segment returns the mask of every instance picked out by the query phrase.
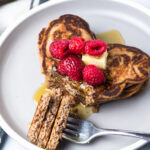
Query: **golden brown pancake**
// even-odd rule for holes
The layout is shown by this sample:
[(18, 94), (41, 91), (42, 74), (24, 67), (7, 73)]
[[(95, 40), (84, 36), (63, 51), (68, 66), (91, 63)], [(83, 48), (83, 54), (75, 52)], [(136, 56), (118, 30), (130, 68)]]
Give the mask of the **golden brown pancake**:
[(94, 105), (100, 103), (103, 101), (109, 101), (115, 99), (120, 96), (124, 89), (128, 86), (134, 84), (138, 84), (142, 83), (148, 79), (149, 77), (150, 64), (150, 60), (149, 56), (137, 48), (123, 45), (119, 44), (107, 44), (108, 56), (108, 62), (106, 71), (104, 71), (106, 81), (104, 84), (97, 86), (92, 86), (82, 81), (80, 82), (73, 81), (72, 79), (67, 76), (62, 76), (57, 70), (57, 66), (58, 60), (54, 59), (51, 55), (49, 50), (49, 46), (51, 42), (59, 39), (70, 39), (76, 36), (81, 36), (87, 40), (95, 39), (95, 35), (93, 33), (90, 29), (88, 23), (84, 20), (77, 16), (71, 15), (64, 15), (53, 21), (50, 22), (48, 27), (43, 29), (39, 35), (39, 54), (41, 59), (41, 63), (42, 71), (45, 74), (48, 87), (54, 87), (61, 88), (67, 91), (72, 95), (79, 98), (85, 105)]
[(134, 83), (140, 83), (148, 79), (149, 77), (150, 63), (150, 59), (148, 55), (140, 50), (140, 49), (134, 47), (126, 46), (118, 44), (109, 44), (108, 47), (109, 58), (108, 59), (108, 69), (111, 73), (113, 80), (114, 84), (123, 83), (121, 82)]

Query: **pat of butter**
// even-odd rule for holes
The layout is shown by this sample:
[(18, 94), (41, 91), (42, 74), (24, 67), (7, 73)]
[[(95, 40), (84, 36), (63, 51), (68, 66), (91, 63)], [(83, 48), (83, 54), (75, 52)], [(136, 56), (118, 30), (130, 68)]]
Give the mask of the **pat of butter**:
[(102, 56), (91, 56), (87, 54), (82, 55), (82, 61), (83, 61), (85, 65), (89, 65), (92, 64), (96, 66), (101, 69), (106, 69), (107, 62), (107, 58), (108, 54), (107, 49), (103, 54)]

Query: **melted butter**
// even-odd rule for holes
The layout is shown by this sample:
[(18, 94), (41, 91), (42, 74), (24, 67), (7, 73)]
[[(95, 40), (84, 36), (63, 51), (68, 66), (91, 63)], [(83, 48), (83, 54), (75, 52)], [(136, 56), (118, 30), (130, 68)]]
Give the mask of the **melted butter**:
[(42, 95), (46, 93), (50, 93), (49, 92), (47, 88), (46, 83), (45, 83), (38, 89), (37, 90), (34, 95), (33, 97), (34, 101), (38, 103)]
[(85, 107), (84, 105), (80, 103), (81, 104), (78, 104), (75, 106), (71, 108), (71, 113), (78, 117), (79, 119), (83, 119), (84, 120), (88, 118), (89, 116), (95, 112), (95, 113), (99, 111), (98, 110), (96, 107), (92, 106)]
[[(112, 43), (125, 44), (125, 42), (119, 31), (115, 30), (111, 30), (109, 31), (97, 34), (96, 35), (97, 39), (101, 39), (102, 40), (106, 43), (109, 44), (107, 43)], [(86, 119), (92, 114), (98, 112), (98, 108), (94, 107), (95, 106), (90, 106), (86, 107), (82, 104), (77, 104), (77, 105), (71, 108), (71, 113), (78, 117), (78, 118), (82, 119)], [(49, 92), (47, 88), (46, 83), (44, 83), (35, 93), (33, 97), (33, 98), (36, 102), (40, 102), (39, 101), (42, 95)]]
[(112, 43), (125, 44), (125, 41), (119, 31), (115, 30), (110, 30), (105, 32), (97, 34), (96, 33), (96, 38), (99, 39), (100, 39), (106, 43), (109, 44), (107, 43)]

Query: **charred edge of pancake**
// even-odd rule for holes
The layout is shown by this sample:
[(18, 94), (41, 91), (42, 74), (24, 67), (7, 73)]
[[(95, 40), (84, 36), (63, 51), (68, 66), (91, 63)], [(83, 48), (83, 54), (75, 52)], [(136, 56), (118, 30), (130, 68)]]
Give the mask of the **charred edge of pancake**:
[[(42, 72), (44, 72), (46, 68), (45, 62), (44, 58), (45, 60), (45, 55), (43, 43), (43, 39), (45, 32), (46, 28), (43, 28), (39, 34), (38, 39), (38, 47), (40, 58), (42, 70)], [(44, 68), (44, 69), (43, 70), (43, 68)]]
[(45, 69), (43, 70), (45, 74), (46, 69), (47, 71), (45, 60), (46, 56), (45, 51), (46, 51), (46, 47), (43, 45), (42, 44), (41, 50), (43, 57), (42, 63), (42, 67)]
[[(140, 92), (144, 87), (148, 85), (149, 79), (148, 79), (145, 81), (140, 85), (137, 84), (127, 88), (128, 89), (125, 89), (118, 99), (118, 100), (123, 99), (125, 99), (135, 95), (139, 93), (140, 93)], [(135, 90), (137, 91), (131, 93), (131, 95), (128, 95), (128, 93), (131, 89), (132, 91), (132, 88), (136, 88), (134, 87), (139, 86), (138, 89), (139, 90)]]
[(123, 88), (124, 90), (125, 85), (125, 83), (122, 89), (122, 86), (120, 86), (124, 83), (120, 83), (121, 84), (117, 84), (113, 85), (106, 89), (106, 88), (101, 91), (94, 93), (93, 96), (94, 99), (98, 99), (99, 97), (99, 95), (108, 96), (114, 97), (115, 95), (115, 97), (121, 94), (122, 92)]
[(38, 41), (39, 46), (41, 43), (42, 45), (42, 41), (45, 30), (45, 28), (43, 28), (39, 34)]
[[(46, 49), (47, 37), (49, 33), (49, 32), (53, 26), (63, 21), (64, 20), (65, 20), (66, 28), (68, 23), (69, 25), (69, 23), (75, 26), (76, 27), (78, 27), (86, 30), (90, 35), (92, 39), (96, 39), (96, 38), (95, 34), (91, 31), (89, 25), (86, 21), (79, 17), (74, 15), (68, 14), (61, 16), (57, 19), (56, 19), (51, 22), (50, 22), (49, 26), (46, 31), (45, 33), (45, 28), (43, 29), (42, 30), (39, 34), (39, 36), (38, 43), (43, 45), (41, 46), (40, 50), (40, 54), (41, 52), (43, 56), (42, 65), (43, 69), (44, 67), (43, 72), (44, 73), (46, 73), (47, 68), (45, 63), (46, 53), (45, 55)], [(43, 35), (44, 33), (45, 37), (44, 41), (42, 41)], [(73, 22), (70, 20), (74, 20)], [(53, 61), (55, 61), (54, 59)]]

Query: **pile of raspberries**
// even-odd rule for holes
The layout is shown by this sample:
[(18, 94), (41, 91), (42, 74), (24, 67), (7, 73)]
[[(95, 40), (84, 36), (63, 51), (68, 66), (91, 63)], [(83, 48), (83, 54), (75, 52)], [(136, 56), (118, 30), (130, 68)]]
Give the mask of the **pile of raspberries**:
[(79, 81), (83, 79), (87, 84), (95, 86), (103, 83), (105, 78), (104, 79), (104, 74), (102, 70), (100, 70), (97, 66), (93, 65), (89, 65), (85, 66), (82, 61), (81, 59), (81, 55), (86, 53), (87, 54), (93, 56), (100, 56), (106, 51), (107, 47), (105, 43), (103, 41), (99, 40), (90, 40), (85, 42), (85, 40), (81, 37), (76, 37), (71, 40), (65, 39), (55, 41), (50, 44), (50, 52), (53, 57), (60, 60), (59, 61), (59, 62), (57, 70), (63, 75), (66, 75), (76, 81)]

